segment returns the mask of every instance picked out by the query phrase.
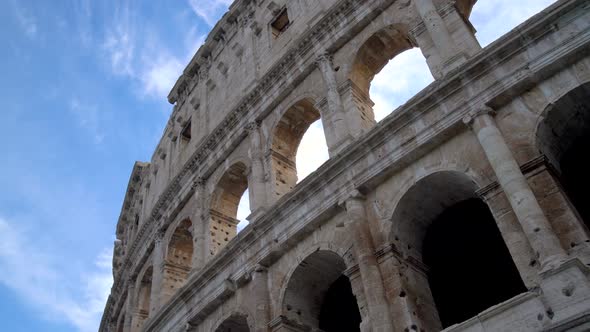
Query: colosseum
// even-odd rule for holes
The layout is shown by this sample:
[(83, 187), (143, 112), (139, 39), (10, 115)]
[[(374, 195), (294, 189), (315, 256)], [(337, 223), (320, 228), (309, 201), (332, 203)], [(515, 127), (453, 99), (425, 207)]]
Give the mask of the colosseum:
[[(590, 206), (584, 193), (590, 185), (588, 150), (590, 143), (590, 3), (585, 0), (560, 0), (483, 49), (469, 20), (474, 0), (236, 0), (210, 33), (168, 95), (173, 111), (150, 162), (135, 162), (117, 225), (113, 265), (114, 283), (101, 321), (100, 332), (173, 331), (225, 332), (362, 331), (590, 331)], [(419, 48), (435, 81), (378, 123), (375, 119), (369, 88), (375, 75), (394, 57), (411, 48)], [(295, 156), (302, 137), (315, 120), (322, 121), (330, 159), (299, 183)], [(237, 205), (248, 188), (251, 211), (248, 226), (238, 232)]]

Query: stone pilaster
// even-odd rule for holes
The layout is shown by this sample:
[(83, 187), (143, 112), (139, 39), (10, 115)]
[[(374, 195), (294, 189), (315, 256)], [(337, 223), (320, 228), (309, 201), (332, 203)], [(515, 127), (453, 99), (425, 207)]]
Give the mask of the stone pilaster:
[(127, 313), (125, 316), (124, 327), (124, 331), (127, 332), (134, 331), (133, 324), (136, 319), (136, 312), (135, 308), (136, 304), (135, 295), (135, 283), (138, 276), (132, 276), (127, 282), (127, 290), (126, 309)]
[(374, 254), (375, 250), (371, 234), (369, 228), (365, 208), (365, 199), (357, 190), (346, 200), (345, 204), (348, 220), (346, 226), (353, 238), (353, 245), (364, 289), (365, 297), (367, 303), (369, 316), (372, 328), (371, 331), (393, 331), (393, 326), (389, 311), (388, 302), (386, 298), (383, 281), (377, 260)]
[(373, 108), (374, 104), (369, 95), (355, 84), (352, 80), (349, 79), (339, 86), (339, 94), (340, 94), (344, 109), (348, 112), (349, 121), (351, 124), (352, 134), (355, 138), (359, 136), (363, 133), (371, 129), (376, 124)]
[(502, 237), (525, 286), (529, 289), (539, 286), (539, 263), (530, 244), (526, 235), (523, 231), (518, 219), (510, 205), (507, 196), (496, 182), (480, 189), (477, 193), (487, 204), (493, 216)]
[(161, 296), (163, 284), (164, 272), (164, 268), (165, 254), (166, 250), (164, 240), (164, 232), (159, 230), (156, 234), (152, 255), (153, 261), (152, 284), (150, 298), (150, 314), (157, 312), (160, 308), (162, 304), (161, 301)]
[(463, 52), (459, 51), (453, 39), (445, 22), (439, 13), (432, 0), (413, 0), (415, 6), (433, 43), (436, 49), (441, 62), (440, 67), (443, 75), (465, 62), (466, 58)]
[(490, 164), (494, 171), (500, 185), (507, 197), (513, 210), (516, 215), (529, 242), (540, 262), (542, 267), (552, 265), (564, 260), (566, 254), (531, 189), (526, 179), (511, 152), (492, 116), (493, 110), (487, 107), (483, 107), (467, 116), (464, 121), (473, 131), (476, 135)]
[(533, 192), (538, 199), (539, 203), (561, 242), (562, 247), (566, 249), (571, 256), (577, 257), (586, 264), (590, 264), (590, 240), (588, 236), (588, 231), (581, 218), (571, 203), (556, 177), (554, 172), (544, 156), (540, 156), (523, 164), (522, 170), (525, 174)]
[(192, 269), (191, 273), (198, 271), (204, 266), (209, 256), (210, 230), (209, 229), (209, 209), (205, 208), (206, 194), (206, 185), (205, 180), (199, 178), (194, 182), (195, 191), (194, 198), (197, 202), (192, 220), (193, 249), (192, 262)]
[(403, 258), (400, 252), (392, 244), (379, 249), (376, 253), (383, 275), (383, 279), (387, 298), (389, 301), (392, 317), (396, 317), (393, 321), (394, 331), (437, 331), (441, 330), (440, 320), (438, 314), (431, 292), (426, 273), (426, 267), (420, 262), (411, 258)]
[(252, 212), (252, 216), (256, 216), (263, 212), (268, 205), (265, 170), (264, 163), (264, 156), (262, 136), (260, 132), (260, 124), (256, 122), (251, 122), (247, 128), (250, 141), (250, 146), (251, 162), (249, 182), (249, 195), (250, 207)]
[(210, 67), (209, 60), (205, 60), (205, 62), (199, 68), (198, 74), (199, 78), (199, 93), (200, 105), (197, 111), (197, 115), (196, 124), (195, 121), (191, 124), (192, 131), (192, 136), (200, 140), (201, 138), (206, 136), (209, 131), (209, 117), (208, 94), (208, 85), (209, 73)]
[(449, 32), (452, 37), (457, 49), (465, 54), (469, 57), (474, 55), (482, 49), (475, 35), (476, 31), (471, 22), (458, 11), (454, 3), (449, 3), (441, 9), (443, 19)]
[(268, 271), (266, 267), (259, 264), (254, 269), (252, 273), (252, 281), (253, 285), (252, 289), (254, 293), (256, 306), (255, 311), (255, 332), (269, 332), (270, 314), (270, 296), (268, 286)]
[(321, 54), (316, 61), (316, 65), (322, 74), (327, 90), (327, 95), (326, 99), (327, 103), (326, 107), (321, 109), (321, 116), (329, 152), (330, 156), (334, 155), (353, 140), (352, 132), (342, 102), (338, 89), (335, 72), (333, 68), (331, 55), (327, 54)]

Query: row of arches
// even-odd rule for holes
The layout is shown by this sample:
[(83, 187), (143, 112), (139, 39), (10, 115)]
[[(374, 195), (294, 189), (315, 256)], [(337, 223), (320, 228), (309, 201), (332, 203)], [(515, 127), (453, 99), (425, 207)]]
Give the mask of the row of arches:
[[(414, 264), (416, 272), (411, 274), (412, 285), (408, 285), (395, 295), (411, 298), (419, 304), (414, 314), (424, 330), (439, 330), (464, 321), (495, 305), (499, 304), (527, 291), (523, 278), (506, 245), (504, 236), (498, 227), (490, 206), (478, 194), (480, 187), (464, 173), (445, 171), (426, 176), (415, 183), (401, 198), (394, 209), (389, 240), (408, 259), (419, 264)], [(282, 297), (282, 314), (301, 325), (326, 331), (361, 331), (363, 313), (358, 299), (363, 294), (357, 294), (346, 271), (349, 267), (341, 254), (328, 250), (317, 250), (300, 262), (290, 275)], [(575, 210), (588, 229), (588, 214), (582, 189), (590, 179), (586, 171), (588, 162), (584, 153), (590, 137), (590, 110), (587, 104), (590, 97), (590, 84), (585, 84), (567, 93), (542, 113), (535, 138), (540, 152), (546, 156), (557, 180)], [(242, 316), (242, 323), (236, 331), (249, 331), (246, 317)], [(230, 323), (222, 323), (217, 331), (230, 331), (225, 328)]]
[[(527, 291), (521, 271), (515, 264), (488, 204), (478, 194), (480, 187), (466, 174), (454, 171), (441, 171), (418, 180), (397, 203), (393, 213), (389, 242), (403, 254), (403, 260), (417, 262), (413, 264), (414, 271), (405, 276), (411, 283), (400, 290), (396, 295), (407, 297), (420, 304), (414, 313), (426, 330), (437, 330), (467, 320), (488, 308)], [(302, 325), (327, 331), (360, 331), (363, 315), (356, 290), (361, 288), (352, 286), (347, 264), (341, 254), (327, 250), (318, 250), (302, 260), (289, 276), (282, 298), (282, 313)], [(580, 186), (590, 181), (584, 166), (589, 162), (584, 154), (590, 131), (590, 111), (586, 102), (590, 97), (590, 83), (574, 89), (552, 104), (541, 116), (536, 134), (539, 150), (547, 157), (556, 178), (564, 190), (574, 210), (588, 229), (588, 215)], [(168, 241), (165, 265), (169, 267), (165, 274), (163, 291), (167, 299), (183, 285), (191, 268), (194, 242), (192, 222), (187, 219), (177, 224)], [(211, 225), (227, 225), (234, 222), (241, 191), (246, 190), (247, 182), (243, 176), (245, 167), (240, 165), (223, 175), (211, 200)], [(149, 266), (141, 276), (137, 295), (138, 327), (149, 315), (153, 267)], [(250, 331), (246, 317), (237, 315), (219, 325), (216, 331)], [(219, 226), (222, 237), (230, 235)]]

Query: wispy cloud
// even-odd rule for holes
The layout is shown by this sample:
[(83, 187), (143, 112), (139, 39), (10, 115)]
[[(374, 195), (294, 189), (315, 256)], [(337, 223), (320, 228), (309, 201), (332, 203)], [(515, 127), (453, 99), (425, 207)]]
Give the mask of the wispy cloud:
[(109, 22), (104, 42), (103, 47), (110, 59), (110, 65), (114, 73), (118, 75), (125, 75), (134, 76), (134, 68), (136, 41), (135, 29), (132, 12), (130, 10), (128, 2), (122, 2), (115, 9), (115, 13), (113, 22)]
[(172, 88), (185, 65), (177, 58), (160, 52), (155, 58), (151, 58), (145, 62), (140, 74), (140, 79), (144, 89), (143, 93), (150, 95), (156, 95), (162, 97), (166, 96)]
[(204, 40), (206, 35), (199, 33), (196, 27), (187, 30), (183, 39), (184, 47), (184, 52), (174, 51), (166, 47), (158, 35), (156, 28), (151, 26), (137, 17), (139, 11), (138, 8), (132, 8), (130, 2), (124, 1), (116, 8), (114, 18), (106, 25), (111, 27), (107, 29), (102, 47), (109, 61), (109, 66), (115, 75), (127, 77), (139, 84), (138, 93), (141, 97), (150, 96), (164, 100), (187, 64)]
[(209, 26), (213, 26), (216, 22), (227, 9), (231, 4), (234, 0), (189, 0), (189, 3), (194, 12), (206, 22)]
[(31, 39), (36, 37), (38, 30), (36, 17), (25, 8), (15, 1), (12, 1), (15, 12), (15, 16), (21, 28), (26, 35)]
[(105, 136), (102, 130), (100, 122), (100, 114), (97, 106), (80, 102), (77, 98), (72, 98), (69, 103), (69, 111), (75, 118), (79, 126), (85, 130), (90, 134), (93, 139), (95, 144), (101, 144)]
[(112, 277), (107, 257), (111, 257), (112, 252), (106, 249), (99, 254), (95, 262), (93, 271), (81, 276), (81, 281), (64, 274), (63, 263), (59, 257), (55, 257), (49, 254), (42, 248), (36, 247), (35, 235), (31, 231), (17, 228), (14, 223), (0, 217), (0, 282), (17, 293), (21, 298), (42, 313), (46, 319), (64, 321), (76, 327), (79, 331), (84, 332), (96, 331), (99, 324), (100, 317), (112, 284)]

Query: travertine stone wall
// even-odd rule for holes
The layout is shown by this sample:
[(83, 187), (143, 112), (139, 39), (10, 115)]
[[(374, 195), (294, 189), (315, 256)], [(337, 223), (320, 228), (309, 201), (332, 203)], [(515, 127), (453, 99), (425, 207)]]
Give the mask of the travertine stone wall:
[[(469, 20), (474, 0), (236, 0), (214, 28), (168, 95), (173, 111), (151, 161), (134, 165), (117, 227), (113, 264), (115, 281), (103, 315), (100, 331), (316, 331), (322, 327), (323, 301), (338, 278), (346, 277), (360, 315), (359, 331), (477, 331), (557, 331), (590, 329), (590, 240), (585, 208), (567, 180), (573, 169), (561, 160), (573, 150), (590, 131), (590, 8), (584, 0), (561, 0), (482, 50)], [(509, 253), (519, 289), (452, 326), (446, 323), (448, 308), (440, 306), (425, 253), (429, 231), (448, 210), (469, 199), (485, 203), (498, 231), (499, 245)], [(373, 78), (394, 56), (414, 47), (419, 47), (436, 81), (379, 123), (375, 121), (369, 87)], [(300, 140), (311, 123), (321, 119), (331, 159), (299, 184), (295, 156)], [(250, 194), (250, 225), (237, 234), (237, 206), (246, 188)], [(588, 178), (581, 172), (572, 175), (583, 184)], [(461, 270), (462, 274), (477, 276), (478, 271)]]

